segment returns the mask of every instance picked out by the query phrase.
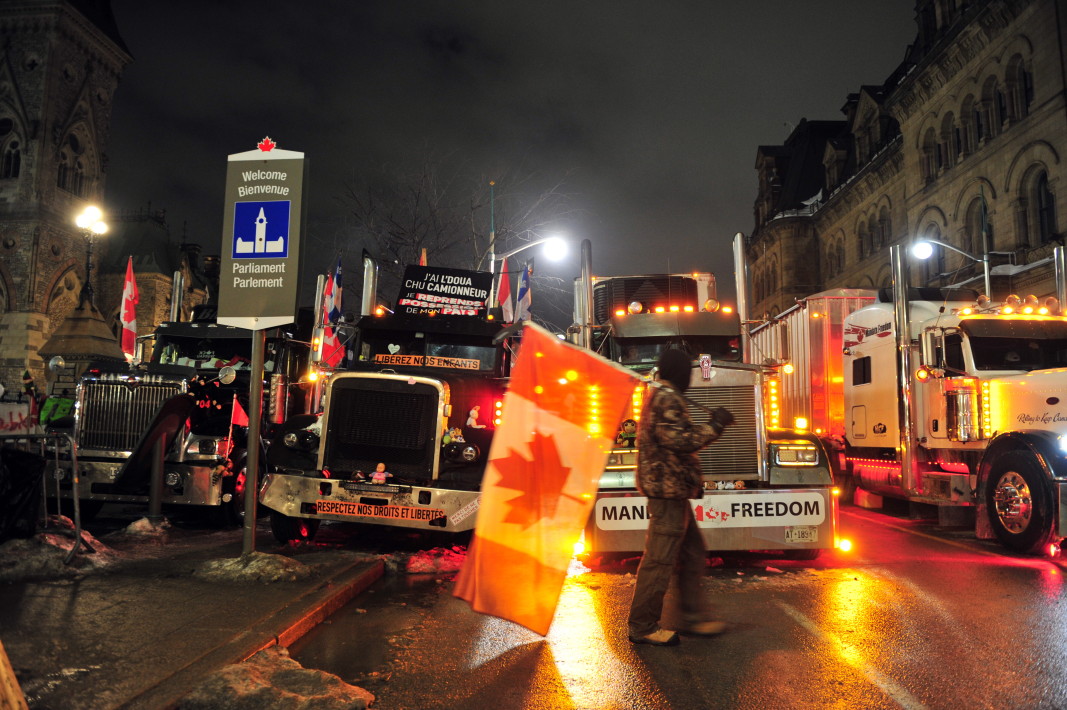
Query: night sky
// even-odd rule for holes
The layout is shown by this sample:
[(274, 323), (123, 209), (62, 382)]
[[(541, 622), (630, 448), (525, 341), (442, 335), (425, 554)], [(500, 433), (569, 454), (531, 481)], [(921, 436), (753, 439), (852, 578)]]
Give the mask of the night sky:
[[(591, 239), (594, 274), (708, 270), (716, 273), (723, 298), (734, 298), (730, 242), (735, 231), (751, 232), (758, 177), (753, 167), (759, 144), (782, 144), (799, 119), (839, 119), (848, 94), (867, 84), (881, 84), (902, 60), (915, 32), (912, 0), (748, 0), (744, 2), (540, 1), (306, 0), (302, 2), (156, 2), (113, 0), (118, 27), (134, 58), (120, 81), (113, 112), (106, 208), (164, 207), (175, 239), (185, 233), (213, 253), (221, 242), (226, 155), (250, 150), (267, 134), (285, 149), (305, 152), (308, 162), (308, 236), (329, 246), (351, 234), (341, 196), (345, 186), (374, 171), (402, 170), (421, 163), (426, 153), (449, 156), (479, 175), (529, 174), (548, 183), (563, 180), (581, 214), (558, 225), (576, 247), (557, 267), (538, 261), (538, 269), (571, 279), (579, 273), (578, 242)], [(304, 256), (306, 266), (329, 271), (337, 250), (324, 247)]]

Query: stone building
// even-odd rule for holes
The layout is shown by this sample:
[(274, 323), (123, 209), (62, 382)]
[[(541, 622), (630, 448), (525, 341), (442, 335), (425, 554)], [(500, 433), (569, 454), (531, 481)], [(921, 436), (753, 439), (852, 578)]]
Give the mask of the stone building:
[(918, 0), (915, 7), (917, 34), (904, 59), (881, 85), (864, 86), (846, 98), (838, 121), (802, 121), (781, 146), (760, 146), (757, 152), (758, 193), (755, 205), (755, 229), (745, 242), (750, 265), (749, 298), (751, 316), (780, 313), (802, 297), (834, 287), (875, 288), (891, 284), (888, 246), (931, 238), (951, 245), (967, 255), (938, 247), (929, 261), (909, 261), (910, 285), (956, 285), (985, 290), (980, 259), (988, 253), (994, 299), (1013, 293), (1049, 296), (1056, 292), (1050, 255), (1067, 233), (1067, 163), (1067, 6), (1060, 0)]
[[(186, 283), (200, 289), (186, 296), (188, 301), (204, 298), (203, 280), (191, 275), (196, 269), (195, 248), (174, 243), (161, 212), (110, 213), (105, 198), (112, 102), (124, 69), (132, 59), (118, 31), (108, 0), (23, 0), (0, 4), (0, 171), (0, 381), (13, 393), (27, 369), (39, 383), (44, 381), (44, 362), (39, 354), (67, 317), (75, 313), (84, 323), (100, 320), (114, 333), (127, 255), (132, 255), (142, 295), (138, 313), (139, 331), (149, 333), (169, 307), (171, 274), (181, 269), (191, 276)], [(87, 242), (73, 220), (91, 203), (101, 207), (112, 230), (96, 241), (91, 274), (95, 292), (94, 305), (79, 309), (87, 267)], [(70, 332), (64, 332), (62, 342), (69, 343)], [(93, 325), (94, 338), (103, 332)]]

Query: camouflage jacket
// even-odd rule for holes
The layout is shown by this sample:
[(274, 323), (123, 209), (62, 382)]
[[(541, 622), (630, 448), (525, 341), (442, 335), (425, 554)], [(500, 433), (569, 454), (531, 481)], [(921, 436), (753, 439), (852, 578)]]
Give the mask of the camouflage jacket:
[(717, 439), (722, 432), (706, 424), (694, 424), (690, 419), (684, 398), (674, 389), (667, 387), (654, 388), (650, 397), (646, 398), (637, 431), (637, 488), (645, 497), (673, 499), (701, 498), (703, 485), (698, 457), (695, 452)]

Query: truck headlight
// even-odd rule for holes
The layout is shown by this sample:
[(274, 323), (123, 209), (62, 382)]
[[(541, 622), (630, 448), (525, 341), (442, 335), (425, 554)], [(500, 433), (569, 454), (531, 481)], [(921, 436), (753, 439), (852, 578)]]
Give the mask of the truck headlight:
[(295, 449), (308, 451), (317, 450), (319, 443), (319, 436), (313, 432), (305, 430), (297, 430), (285, 433), (283, 440), (284, 445), (290, 448)]
[(775, 451), (775, 462), (780, 465), (793, 466), (814, 466), (819, 462), (818, 449), (815, 445), (779, 445)]
[(193, 438), (188, 443), (186, 447), (186, 455), (216, 455), (219, 449), (218, 440), (213, 438)]

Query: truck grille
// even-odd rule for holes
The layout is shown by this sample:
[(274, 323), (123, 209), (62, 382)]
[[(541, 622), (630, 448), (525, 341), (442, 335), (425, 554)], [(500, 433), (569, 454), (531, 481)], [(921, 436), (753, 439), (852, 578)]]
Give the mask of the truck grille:
[(140, 383), (134, 387), (122, 382), (87, 382), (83, 384), (81, 403), (78, 416), (78, 445), (86, 449), (120, 451), (131, 451), (141, 436), (148, 428), (161, 405), (167, 400), (183, 391), (182, 383)]
[(374, 471), (377, 462), (385, 463), (389, 472), (398, 475), (422, 477), (432, 474), (437, 438), (436, 424), (438, 419), (440, 392), (433, 386), (421, 383), (409, 384), (404, 380), (361, 378), (337, 379), (330, 394), (323, 467), (335, 472)]
[[(730, 386), (704, 387), (692, 386), (685, 393), (687, 398), (711, 409), (724, 406), (734, 415), (735, 423), (726, 429), (722, 437), (698, 453), (704, 475), (710, 475), (751, 479), (758, 477), (760, 453), (757, 435), (756, 402), (756, 389), (751, 386)], [(708, 413), (690, 405), (689, 412), (693, 422), (704, 423), (709, 419)]]

